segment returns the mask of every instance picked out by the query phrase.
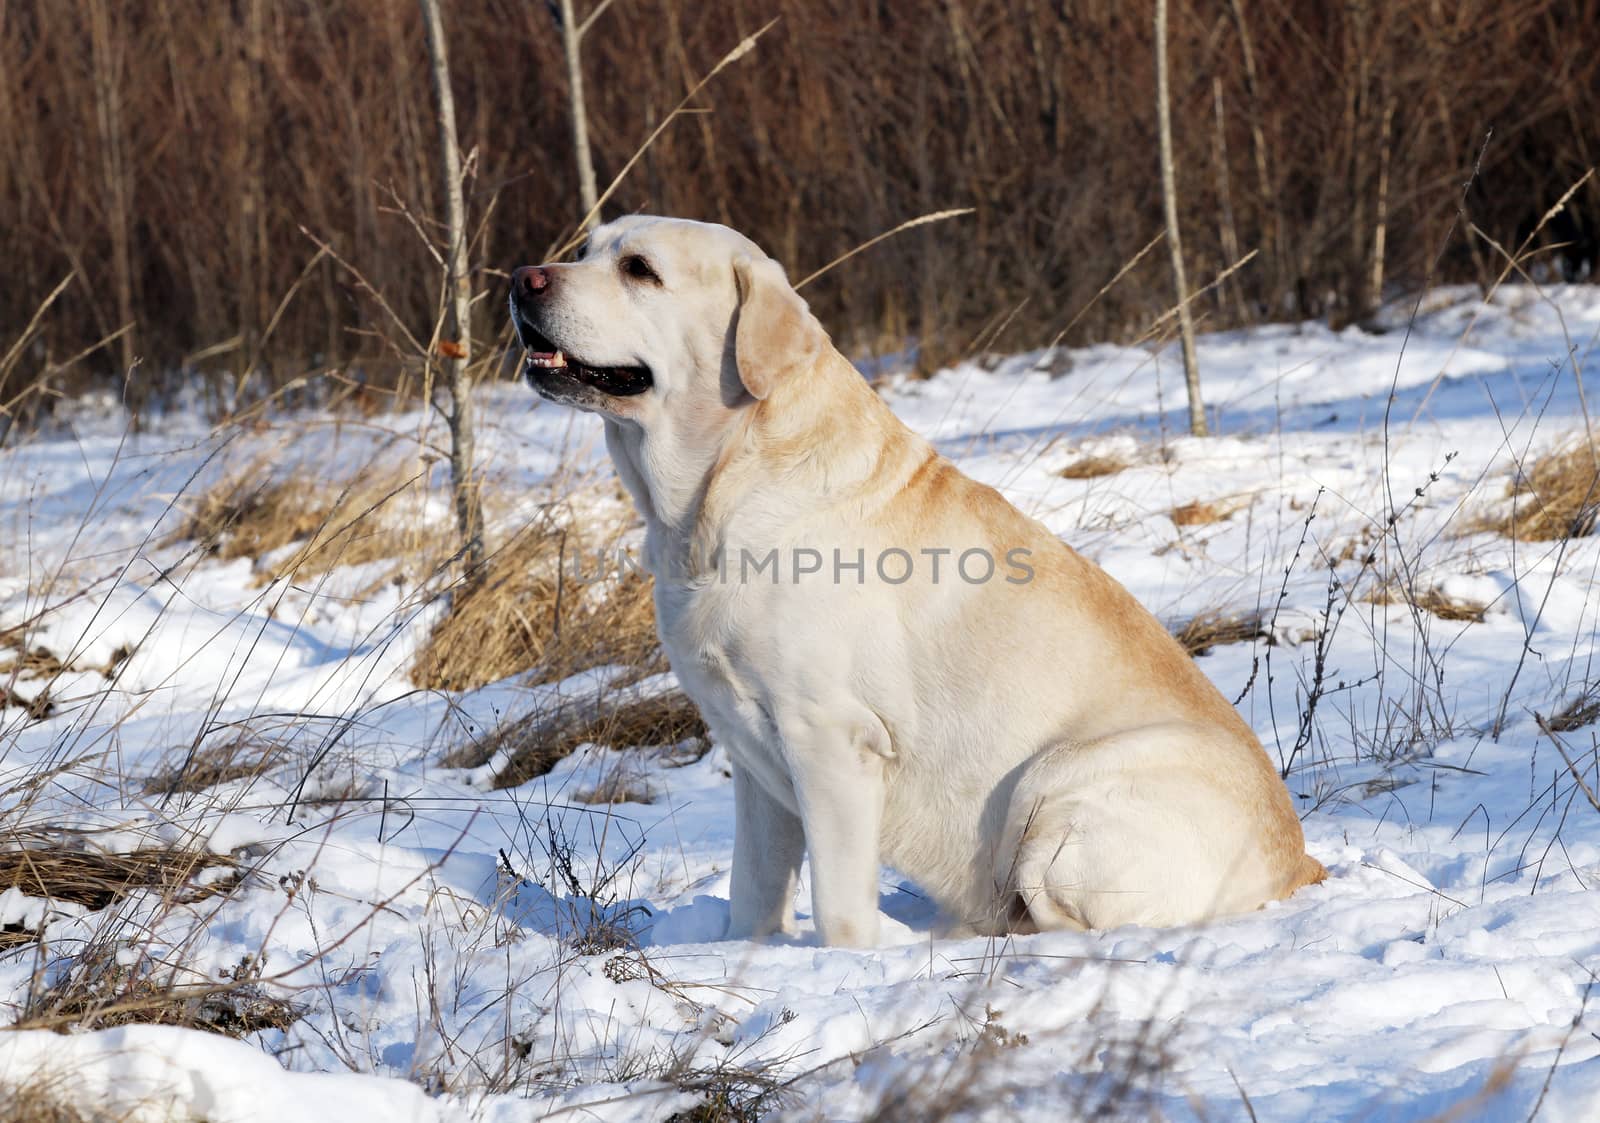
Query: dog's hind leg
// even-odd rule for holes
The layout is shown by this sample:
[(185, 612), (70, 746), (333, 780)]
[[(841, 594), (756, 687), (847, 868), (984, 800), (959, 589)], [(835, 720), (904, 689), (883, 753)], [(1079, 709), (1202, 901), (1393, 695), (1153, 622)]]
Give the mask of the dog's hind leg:
[(1236, 791), (1220, 787), (1196, 761), (1227, 753), (1229, 748), (1207, 741), (1205, 731), (1179, 722), (1133, 729), (1086, 745), (1061, 745), (1044, 751), (1028, 766), (1012, 796), (1002, 855), (1013, 863), (1010, 884), (1039, 929), (1109, 928), (1123, 924), (1178, 925), (1249, 910), (1283, 894), (1281, 863), (1262, 809)]

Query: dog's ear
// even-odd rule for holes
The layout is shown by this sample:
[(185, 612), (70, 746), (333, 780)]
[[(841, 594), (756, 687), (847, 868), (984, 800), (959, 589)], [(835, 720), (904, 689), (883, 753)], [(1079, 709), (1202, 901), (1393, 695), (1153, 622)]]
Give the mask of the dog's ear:
[(742, 253), (732, 262), (739, 300), (734, 337), (735, 358), (740, 381), (748, 393), (758, 400), (765, 399), (781, 381), (812, 366), (827, 345), (826, 334), (805, 303), (788, 282), (780, 265), (769, 258), (755, 259)]

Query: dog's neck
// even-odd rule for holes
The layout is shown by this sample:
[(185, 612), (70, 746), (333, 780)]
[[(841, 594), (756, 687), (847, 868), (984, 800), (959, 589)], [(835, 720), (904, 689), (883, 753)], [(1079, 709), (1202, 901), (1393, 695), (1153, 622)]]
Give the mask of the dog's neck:
[[(850, 423), (887, 408), (847, 360), (831, 349), (804, 378), (805, 385), (780, 386), (765, 402), (748, 402), (698, 431), (648, 431), (638, 425), (606, 420), (607, 445), (619, 477), (646, 521), (646, 566), (656, 578), (691, 579), (716, 567), (716, 553), (725, 546), (732, 504), (721, 501), (724, 493), (743, 496), (758, 490), (769, 506), (779, 510), (787, 499), (810, 505), (846, 488), (856, 488), (889, 466), (882, 425)], [(921, 444), (894, 419), (888, 429)], [(735, 546), (766, 548), (777, 543), (738, 542)]]
[(694, 573), (693, 539), (710, 481), (722, 452), (720, 443), (705, 447), (674, 433), (650, 433), (641, 427), (606, 419), (605, 428), (607, 447), (620, 479), (646, 523), (646, 566), (657, 579), (668, 573), (690, 574)]

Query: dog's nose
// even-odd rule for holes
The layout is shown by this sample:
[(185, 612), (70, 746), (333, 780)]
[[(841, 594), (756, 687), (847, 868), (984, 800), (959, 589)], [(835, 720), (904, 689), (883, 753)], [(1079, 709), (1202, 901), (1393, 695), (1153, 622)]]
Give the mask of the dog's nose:
[(552, 278), (550, 271), (542, 267), (524, 266), (514, 270), (511, 276), (513, 295), (519, 300), (532, 300), (543, 294), (549, 288)]

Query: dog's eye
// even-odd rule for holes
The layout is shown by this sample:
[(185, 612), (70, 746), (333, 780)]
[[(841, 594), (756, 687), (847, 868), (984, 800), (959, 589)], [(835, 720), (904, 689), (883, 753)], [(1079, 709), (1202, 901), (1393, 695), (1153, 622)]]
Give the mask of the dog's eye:
[(661, 281), (659, 276), (645, 259), (638, 255), (630, 255), (622, 259), (621, 266), (624, 272), (629, 276), (636, 279), (648, 281), (660, 285)]

